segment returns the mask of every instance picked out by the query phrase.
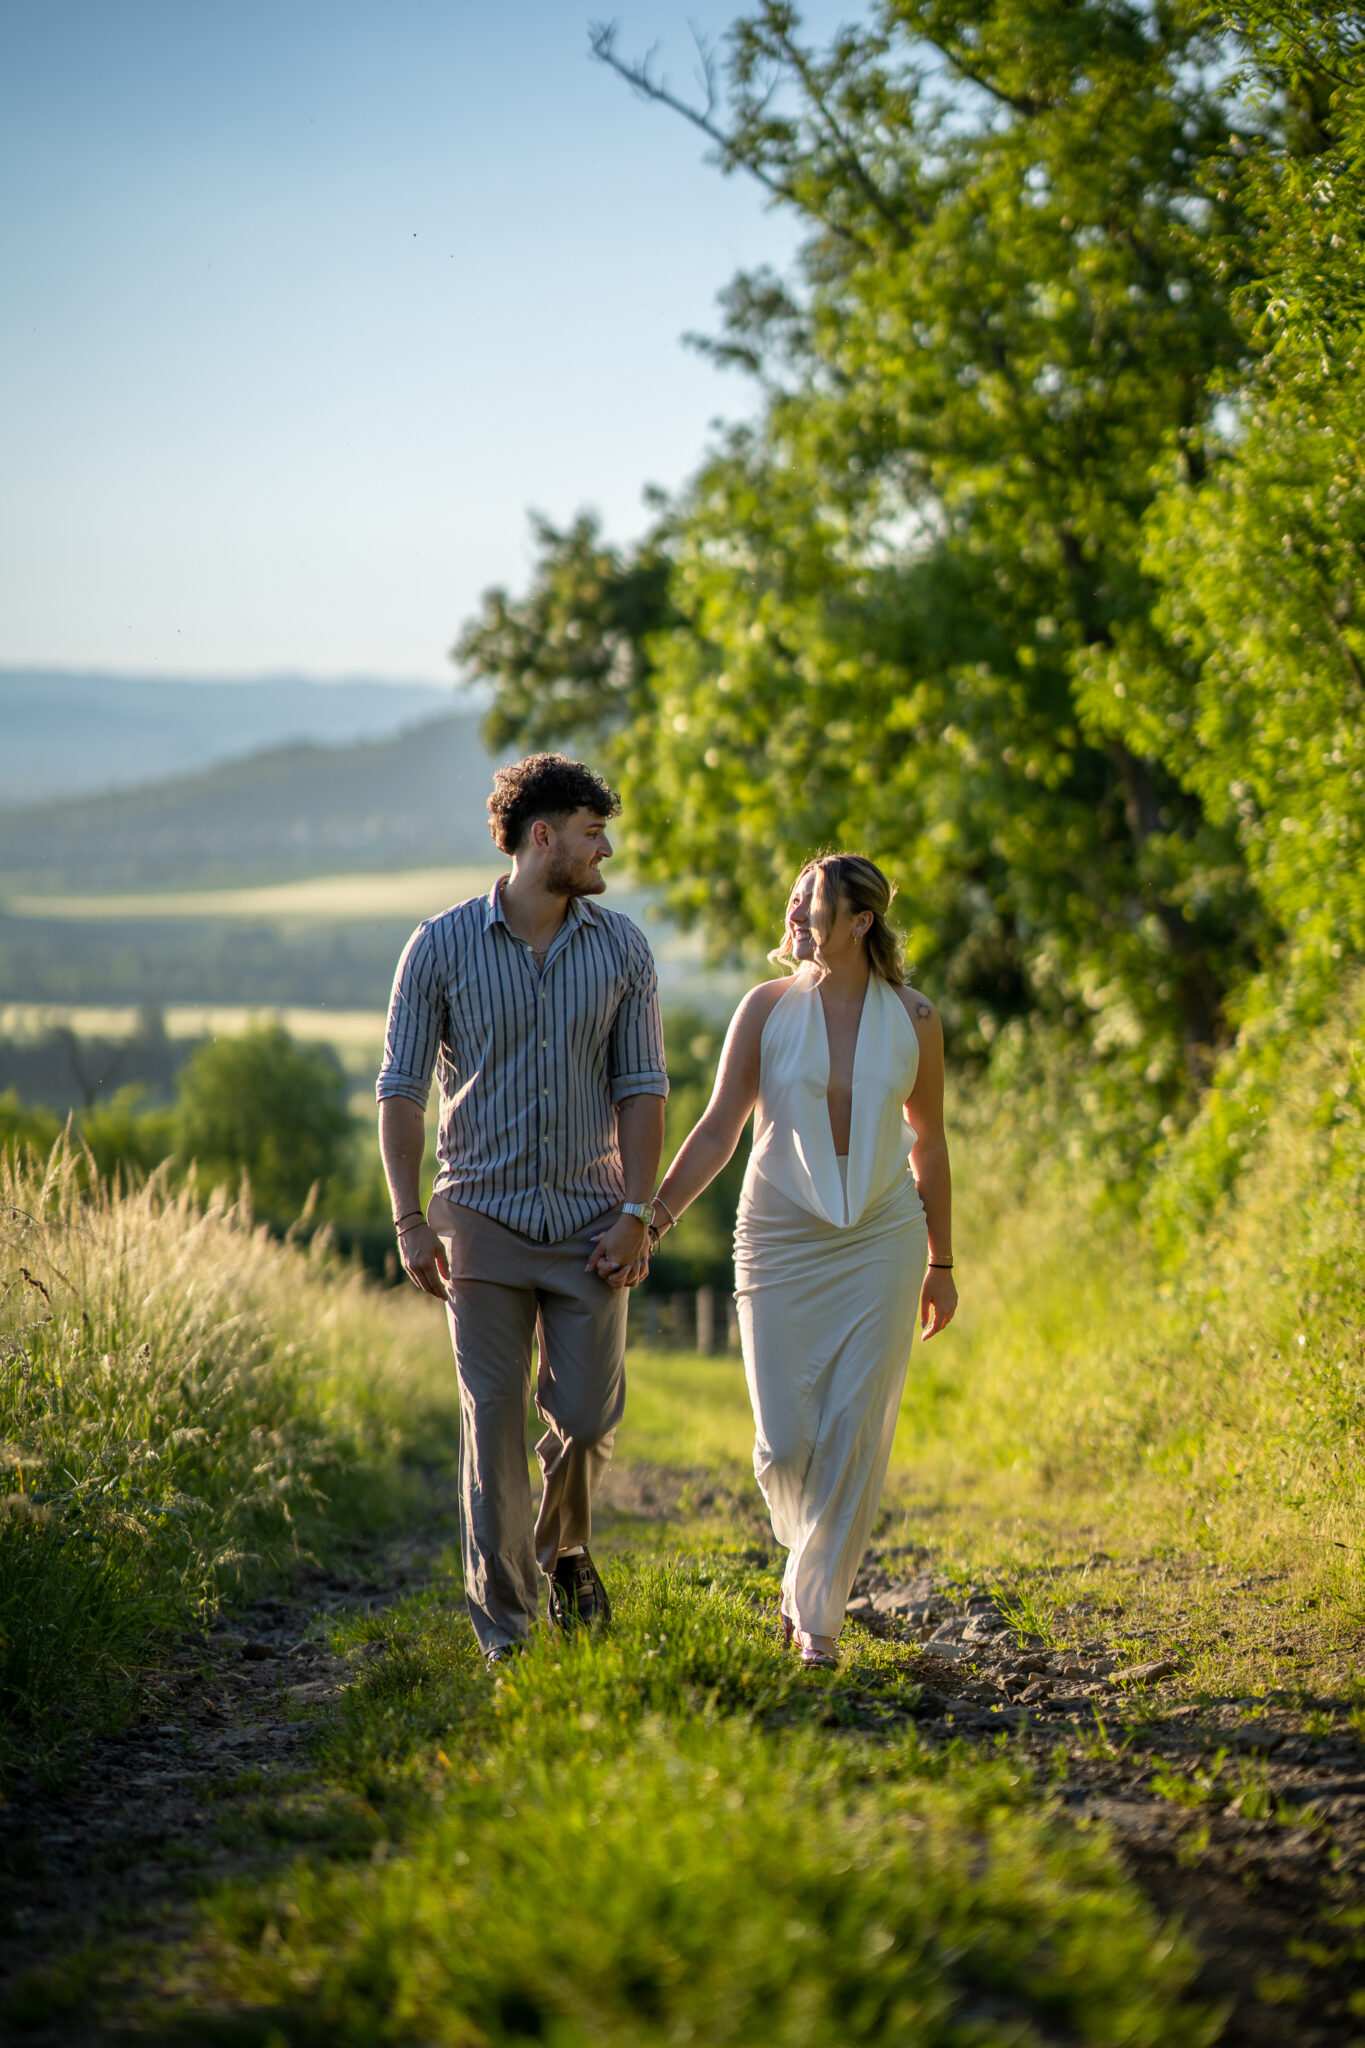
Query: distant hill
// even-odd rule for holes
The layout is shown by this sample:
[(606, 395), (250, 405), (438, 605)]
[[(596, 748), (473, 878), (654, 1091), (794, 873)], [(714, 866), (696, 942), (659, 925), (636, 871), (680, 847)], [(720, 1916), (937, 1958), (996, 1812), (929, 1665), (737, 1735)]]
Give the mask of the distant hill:
[(492, 856), (485, 807), (494, 764), (479, 739), (477, 714), (459, 712), (390, 737), (342, 746), (290, 745), (195, 774), (113, 794), (0, 810), (0, 882), (9, 889), (92, 891), (266, 883), (307, 875), (420, 867), (487, 860)]
[(357, 679), (328, 684), (286, 676), (237, 681), (142, 679), (68, 670), (0, 668), (0, 807), (134, 786), (192, 772), (287, 742), (344, 743), (387, 736), (453, 707), (453, 691), (436, 685)]

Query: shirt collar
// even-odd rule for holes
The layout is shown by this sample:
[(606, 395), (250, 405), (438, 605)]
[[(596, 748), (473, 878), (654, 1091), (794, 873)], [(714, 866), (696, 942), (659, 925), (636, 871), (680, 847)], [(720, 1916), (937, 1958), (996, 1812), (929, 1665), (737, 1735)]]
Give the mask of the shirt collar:
[(501, 904), (501, 890), (508, 878), (505, 874), (495, 877), (485, 900), (484, 921), (485, 932), (495, 923), (506, 923)]
[[(502, 890), (509, 877), (504, 874), (495, 878), (485, 900), (483, 929), (487, 931), (495, 924), (507, 925), (501, 901)], [(597, 923), (596, 916), (588, 899), (580, 897), (570, 899), (565, 925), (561, 930), (570, 930), (584, 923)]]

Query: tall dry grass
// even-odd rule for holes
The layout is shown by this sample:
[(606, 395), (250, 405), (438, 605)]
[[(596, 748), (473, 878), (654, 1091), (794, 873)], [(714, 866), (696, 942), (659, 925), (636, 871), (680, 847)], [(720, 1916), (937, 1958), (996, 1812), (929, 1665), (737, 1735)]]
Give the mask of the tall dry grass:
[(456, 1424), (443, 1331), (404, 1297), (381, 1294), (319, 1245), (310, 1251), (274, 1241), (244, 1205), (172, 1191), (156, 1177), (136, 1191), (84, 1186), (83, 1161), (62, 1143), (47, 1158), (0, 1162), (0, 1721), (10, 1729), (106, 1724), (126, 1709), (156, 1633), (202, 1618), (228, 1590), (289, 1569), (396, 1514), (410, 1494), (414, 1453), (450, 1445)]

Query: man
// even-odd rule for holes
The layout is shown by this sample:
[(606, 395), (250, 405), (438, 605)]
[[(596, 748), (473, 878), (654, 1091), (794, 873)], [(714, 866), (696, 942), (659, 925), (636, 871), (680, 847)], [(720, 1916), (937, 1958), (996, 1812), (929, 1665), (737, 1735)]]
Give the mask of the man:
[[(466, 1597), (479, 1643), (491, 1668), (519, 1649), (537, 1615), (538, 1571), (549, 1579), (550, 1616), (564, 1632), (610, 1619), (608, 1597), (588, 1552), (592, 1500), (607, 1466), (623, 1405), (627, 1288), (643, 1273), (668, 1093), (654, 963), (645, 937), (628, 918), (590, 903), (605, 890), (599, 865), (612, 854), (606, 822), (620, 811), (619, 798), (580, 762), (540, 754), (497, 772), (488, 805), (491, 834), (513, 866), (489, 891), (419, 926), (398, 964), (378, 1085), (380, 1142), (404, 1269), (420, 1288), (446, 1302), (462, 1401), (461, 1522)], [(434, 1068), (442, 1098), (434, 1193), (425, 1217), (419, 1205), (425, 1105)], [(536, 1407), (546, 1429), (536, 1448), (545, 1484), (534, 1517), (525, 1448), (533, 1336), (539, 1341)]]

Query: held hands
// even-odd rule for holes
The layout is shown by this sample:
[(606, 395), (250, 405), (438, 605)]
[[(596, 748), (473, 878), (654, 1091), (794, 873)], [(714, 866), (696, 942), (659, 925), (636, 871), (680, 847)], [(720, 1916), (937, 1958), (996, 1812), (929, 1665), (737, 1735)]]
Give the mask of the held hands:
[(644, 1220), (633, 1216), (623, 1216), (593, 1240), (593, 1249), (585, 1269), (596, 1274), (609, 1286), (617, 1289), (635, 1286), (647, 1276), (651, 1248), (648, 1228)]
[(449, 1300), (449, 1268), (442, 1240), (424, 1221), (409, 1223), (398, 1237), (399, 1258), (405, 1272), (419, 1289), (445, 1302)]
[[(596, 1273), (611, 1288), (636, 1286), (648, 1273), (650, 1243), (647, 1226), (638, 1218), (623, 1217), (593, 1241), (594, 1248), (585, 1269)], [(398, 1236), (399, 1259), (408, 1278), (421, 1290), (444, 1302), (449, 1300), (449, 1266), (441, 1239), (425, 1222), (411, 1222)]]
[(943, 1267), (930, 1267), (926, 1273), (921, 1292), (920, 1307), (922, 1338), (925, 1341), (942, 1331), (954, 1316), (958, 1303), (958, 1296), (952, 1271)]

